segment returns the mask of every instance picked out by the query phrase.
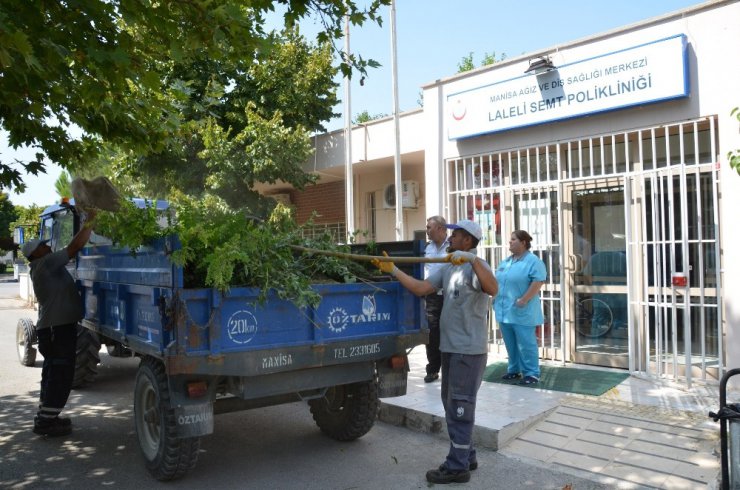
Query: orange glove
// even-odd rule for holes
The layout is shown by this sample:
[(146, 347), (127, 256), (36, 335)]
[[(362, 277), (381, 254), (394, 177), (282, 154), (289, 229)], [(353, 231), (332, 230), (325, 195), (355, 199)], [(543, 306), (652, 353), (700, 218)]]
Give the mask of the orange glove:
[[(389, 261), (381, 261), (377, 259), (372, 259), (371, 263), (378, 268), (381, 272), (395, 276), (398, 269), (393, 262)], [(383, 251), (383, 256), (388, 257), (387, 252)]]

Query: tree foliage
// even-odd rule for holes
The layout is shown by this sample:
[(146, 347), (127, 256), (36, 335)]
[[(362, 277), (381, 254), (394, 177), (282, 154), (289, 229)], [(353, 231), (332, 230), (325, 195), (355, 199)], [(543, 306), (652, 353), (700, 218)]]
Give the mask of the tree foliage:
[(15, 207), (10, 200), (8, 194), (4, 193), (0, 193), (0, 249), (5, 250), (13, 250), (15, 246), (12, 239), (12, 232), (11, 223), (15, 222), (18, 216), (18, 213)]
[[(740, 175), (740, 150), (733, 150), (728, 152), (727, 156), (730, 166)], [(740, 122), (740, 107), (735, 107), (731, 112), (731, 116), (736, 118)]]
[(362, 124), (368, 122), (388, 116), (388, 114), (380, 113), (372, 115), (366, 110), (358, 113), (353, 122), (355, 124)]
[[(33, 204), (35, 205), (26, 206), (18, 205), (14, 206), (15, 216), (16, 216), (15, 220), (10, 222), (7, 229), (11, 237), (15, 231), (16, 227), (20, 227), (24, 229), (24, 237), (27, 239), (38, 237), (39, 233), (39, 217), (45, 207)], [(5, 230), (3, 227), (0, 231)]]
[(501, 57), (497, 59), (495, 52), (490, 53), (484, 53), (480, 66), (476, 66), (474, 59), (474, 54), (471, 50), (467, 56), (463, 56), (457, 67), (458, 69), (457, 73), (461, 73), (472, 70), (478, 67), (487, 66), (506, 59), (506, 54), (502, 53)]
[(172, 193), (167, 226), (160, 226), (161, 217), (153, 203), (143, 209), (126, 200), (117, 213), (102, 212), (98, 215), (95, 231), (112, 239), (115, 243), (135, 251), (138, 246), (173, 234), (177, 235), (181, 246), (171, 255), (173, 262), (183, 267), (185, 274), (185, 287), (213, 287), (224, 290), (237, 286), (260, 286), (259, 302), (265, 301), (270, 291), (300, 307), (319, 304), (320, 296), (309, 286), (321, 277), (341, 282), (353, 282), (357, 276), (370, 276), (366, 270), (354, 263), (327, 256), (296, 253), (290, 245), (298, 245), (327, 250), (338, 250), (329, 234), (309, 240), (302, 238), (302, 227), (297, 226), (288, 207), (279, 204), (265, 220), (256, 219), (232, 208), (222, 200), (212, 195), (207, 196), (202, 200), (180, 193)]
[(96, 159), (74, 168), (78, 174), (89, 177), (102, 173), (111, 176), (119, 187), (135, 194), (164, 199), (174, 189), (195, 196), (213, 194), (225, 200), (232, 208), (248, 208), (251, 213), (265, 215), (268, 206), (253, 189), (256, 183), (286, 182), (299, 189), (314, 179), (303, 171), (302, 166), (311, 154), (310, 132), (323, 130), (322, 122), (334, 116), (332, 108), (337, 102), (331, 51), (328, 46), (313, 46), (295, 31), (287, 31), (275, 37), (275, 44), (269, 52), (257, 60), (218, 61), (204, 60), (173, 66), (173, 76), (190, 79), (188, 98), (179, 101), (181, 123), (179, 131), (171, 136), (171, 143), (160, 151), (142, 155), (111, 145)]
[(62, 171), (57, 179), (54, 184), (55, 189), (60, 199), (65, 197), (70, 198), (72, 197), (71, 186), (71, 174), (67, 171)]
[[(360, 25), (368, 20), (379, 22), (378, 9), (390, 0), (372, 0), (365, 9), (353, 1), (337, 0), (259, 0), (248, 2), (237, 0), (194, 0), (179, 2), (153, 2), (146, 0), (81, 0), (66, 2), (51, 2), (43, 0), (4, 0), (0, 6), (0, 121), (12, 148), (30, 147), (35, 156), (27, 161), (0, 160), (0, 186), (24, 190), (23, 174), (45, 172), (45, 158), (66, 168), (78, 162), (94, 160), (106, 145), (116, 145), (135, 157), (166, 151), (182, 133), (180, 127), (188, 121), (180, 109), (197, 87), (182, 69), (202, 63), (258, 63), (273, 49), (275, 34), (264, 29), (266, 15), (281, 7), (286, 26), (293, 27), (303, 18), (315, 16), (325, 27), (316, 39), (332, 47), (342, 34), (343, 18), (346, 13), (353, 25)], [(347, 74), (354, 67), (362, 72), (378, 63), (358, 57), (344, 57), (340, 69)], [(218, 80), (209, 81), (207, 87), (217, 90)], [(75, 127), (81, 129), (82, 135), (76, 134)]]
[[(343, 57), (339, 68), (333, 67), (334, 41), (341, 37), (345, 12), (356, 26), (368, 20), (380, 22), (377, 10), (389, 0), (372, 0), (361, 10), (354, 1), (338, 0), (190, 0), (186, 2), (150, 2), (146, 0), (82, 0), (61, 4), (39, 0), (9, 0), (0, 4), (0, 119), (13, 147), (26, 145), (38, 149), (36, 159), (14, 168), (9, 161), (0, 161), (0, 184), (22, 188), (21, 172), (42, 172), (45, 156), (78, 176), (91, 178), (101, 174), (110, 177), (123, 194), (170, 200), (170, 224), (162, 230), (157, 210), (125, 204), (117, 213), (100, 212), (95, 231), (132, 250), (162, 235), (177, 234), (182, 246), (171, 258), (185, 269), (189, 287), (250, 285), (262, 288), (262, 300), (271, 290), (301, 306), (319, 302), (309, 285), (320, 273), (341, 281), (353, 277), (351, 266), (335, 259), (294, 254), (289, 244), (312, 245), (301, 238), (301, 230), (282, 207), (261, 198), (253, 188), (256, 183), (286, 182), (299, 189), (314, 179), (301, 169), (311, 152), (310, 133), (323, 130), (322, 122), (330, 119), (337, 101), (334, 77), (338, 69), (347, 74), (351, 67), (362, 72), (377, 63), (357, 57)], [(316, 16), (324, 26), (313, 44), (298, 34), (297, 22), (308, 16)], [(266, 32), (264, 15), (277, 7), (284, 11), (285, 30)], [(332, 247), (328, 234), (324, 243), (313, 243), (318, 248)], [(83, 131), (78, 138), (70, 129), (76, 126)]]

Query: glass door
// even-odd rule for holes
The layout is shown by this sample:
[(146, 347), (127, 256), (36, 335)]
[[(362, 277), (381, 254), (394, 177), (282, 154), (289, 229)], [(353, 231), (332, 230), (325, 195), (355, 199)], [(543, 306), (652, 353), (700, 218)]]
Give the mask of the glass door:
[(566, 185), (566, 199), (570, 200), (570, 234), (567, 240), (570, 270), (568, 289), (570, 337), (573, 357), (577, 363), (626, 368), (629, 362), (627, 261), (627, 243), (625, 229), (625, 198), (623, 180), (614, 178), (580, 182)]

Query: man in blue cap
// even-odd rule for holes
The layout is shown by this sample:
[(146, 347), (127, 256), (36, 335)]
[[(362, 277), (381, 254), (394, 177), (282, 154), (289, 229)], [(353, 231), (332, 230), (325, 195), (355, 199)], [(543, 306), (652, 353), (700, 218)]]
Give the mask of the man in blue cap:
[[(86, 223), (74, 237), (66, 248), (53, 252), (47, 240), (36, 239), (26, 242), (21, 250), (30, 263), (30, 276), (39, 306), (38, 320), (36, 326), (39, 350), (44, 358), (41, 380), (39, 409), (35, 418), (33, 432), (40, 435), (52, 437), (67, 435), (72, 431), (70, 418), (58, 417), (66, 403), (70, 393), (74, 377), (76, 354), (76, 340), (77, 324), (84, 316), (83, 302), (73, 278), (66, 269), (66, 265), (86, 245), (93, 229)], [(87, 222), (94, 218), (96, 212), (90, 210), (87, 214)]]
[(453, 231), (449, 239), (452, 252), (448, 256), (448, 263), (424, 280), (419, 280), (402, 272), (391, 262), (372, 261), (383, 272), (391, 274), (406, 288), (417, 296), (424, 296), (440, 289), (444, 290), (444, 299), (440, 321), (440, 348), (442, 355), (441, 395), (450, 439), (450, 447), (446, 460), (437, 468), (427, 471), (426, 480), (432, 483), (462, 483), (470, 480), (470, 470), (475, 470), (478, 465), (472, 441), (477, 394), (487, 362), (488, 342), (487, 316), (491, 306), (491, 298), (498, 293), (498, 284), (488, 263), (478, 256), (476, 248), (482, 236), (482, 230), (478, 224), (469, 220), (462, 220), (445, 226)]

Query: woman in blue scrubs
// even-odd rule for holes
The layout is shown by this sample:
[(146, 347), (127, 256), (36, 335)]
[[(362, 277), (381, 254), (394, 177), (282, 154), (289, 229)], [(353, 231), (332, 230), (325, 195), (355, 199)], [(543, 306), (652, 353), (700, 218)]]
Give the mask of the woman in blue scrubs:
[(539, 292), (546, 279), (546, 267), (542, 260), (530, 251), (532, 238), (525, 230), (517, 230), (512, 233), (509, 243), (510, 256), (500, 263), (495, 273), (499, 286), (499, 292), (495, 298), (493, 307), (508, 354), (508, 370), (502, 379), (507, 380), (521, 379), (519, 385), (529, 385), (537, 383), (540, 377), (538, 345), (535, 330), (536, 326), (542, 324), (544, 320)]

